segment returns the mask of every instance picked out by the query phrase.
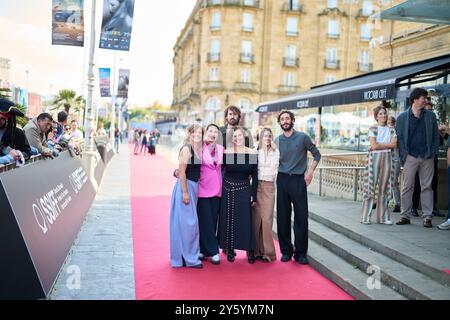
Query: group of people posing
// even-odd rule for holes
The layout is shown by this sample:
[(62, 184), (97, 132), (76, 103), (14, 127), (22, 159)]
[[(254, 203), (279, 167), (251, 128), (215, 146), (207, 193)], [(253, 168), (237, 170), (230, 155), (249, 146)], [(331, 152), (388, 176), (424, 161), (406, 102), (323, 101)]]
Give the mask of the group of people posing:
[[(179, 166), (174, 175), (178, 178), (172, 194), (170, 216), (170, 255), (172, 267), (180, 267), (203, 268), (202, 261), (210, 257), (212, 264), (220, 264), (219, 248), (221, 248), (231, 263), (235, 260), (236, 250), (246, 251), (248, 262), (253, 264), (257, 259), (267, 263), (277, 259), (272, 232), (275, 201), (277, 202), (277, 232), (282, 256), (281, 261), (287, 262), (294, 258), (299, 264), (307, 264), (308, 234), (308, 213), (307, 186), (311, 183), (315, 169), (320, 161), (320, 152), (308, 136), (293, 129), (295, 117), (291, 111), (283, 110), (278, 116), (278, 121), (283, 131), (282, 135), (274, 139), (271, 129), (265, 128), (261, 131), (258, 146), (254, 149), (253, 140), (249, 131), (239, 125), (241, 114), (240, 109), (232, 105), (225, 110), (225, 127), (220, 128), (212, 123), (205, 128), (192, 124), (187, 130), (187, 135), (179, 154)], [(295, 244), (291, 239), (291, 226), (292, 204), (294, 208), (294, 226)], [(312, 153), (314, 160), (308, 170), (307, 151)], [(277, 199), (275, 199), (275, 184), (277, 188)]]

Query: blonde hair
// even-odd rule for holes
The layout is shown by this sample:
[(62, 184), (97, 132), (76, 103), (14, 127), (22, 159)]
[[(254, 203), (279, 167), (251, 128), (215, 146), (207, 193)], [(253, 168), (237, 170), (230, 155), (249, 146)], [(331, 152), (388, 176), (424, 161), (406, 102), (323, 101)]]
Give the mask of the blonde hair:
[(192, 124), (194, 125), (191, 125), (187, 128), (185, 137), (183, 141), (183, 145), (190, 144), (191, 144), (191, 134), (195, 132), (195, 130), (199, 129), (199, 127), (202, 131), (202, 142), (203, 140), (204, 132), (204, 128), (200, 125), (196, 124)]

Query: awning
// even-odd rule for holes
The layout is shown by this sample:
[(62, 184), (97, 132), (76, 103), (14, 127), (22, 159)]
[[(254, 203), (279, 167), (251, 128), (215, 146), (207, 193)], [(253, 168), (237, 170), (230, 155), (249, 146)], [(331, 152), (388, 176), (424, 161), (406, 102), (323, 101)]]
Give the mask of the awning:
[(450, 69), (450, 55), (446, 55), (426, 60), (377, 71), (323, 85), (313, 87), (308, 91), (277, 100), (260, 103), (256, 111), (259, 112), (275, 112), (285, 109), (297, 109), (338, 105), (394, 99), (396, 94), (396, 88), (400, 81), (422, 74), (441, 70)]
[(409, 0), (388, 9), (378, 14), (374, 15), (375, 18), (394, 20), (400, 20), (412, 22), (434, 24), (439, 24), (450, 25), (450, 0)]

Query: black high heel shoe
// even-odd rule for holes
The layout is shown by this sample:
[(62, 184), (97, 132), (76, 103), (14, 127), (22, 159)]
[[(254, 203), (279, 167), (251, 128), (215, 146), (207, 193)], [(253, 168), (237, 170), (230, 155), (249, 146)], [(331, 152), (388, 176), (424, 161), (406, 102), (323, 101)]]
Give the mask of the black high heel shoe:
[(229, 253), (227, 255), (227, 260), (230, 262), (234, 262), (235, 260), (235, 256), (233, 254)]
[(255, 263), (256, 259), (255, 260), (254, 252), (252, 251), (248, 251), (247, 253), (248, 259), (248, 263), (252, 264)]

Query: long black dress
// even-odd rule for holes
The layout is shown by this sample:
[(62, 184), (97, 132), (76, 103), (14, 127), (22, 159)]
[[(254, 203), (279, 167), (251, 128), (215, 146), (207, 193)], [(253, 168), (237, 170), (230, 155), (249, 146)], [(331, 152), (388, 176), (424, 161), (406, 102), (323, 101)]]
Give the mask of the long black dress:
[[(250, 251), (255, 249), (255, 239), (253, 226), (251, 200), (256, 201), (258, 178), (257, 160), (258, 154), (238, 153), (225, 153), (223, 161), (224, 169), (222, 192), (221, 212), (219, 218), (218, 238), (220, 248), (224, 249), (231, 253), (234, 249)], [(250, 184), (250, 177), (253, 182)]]

